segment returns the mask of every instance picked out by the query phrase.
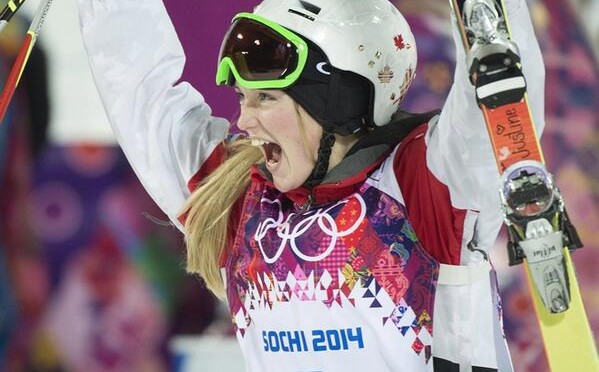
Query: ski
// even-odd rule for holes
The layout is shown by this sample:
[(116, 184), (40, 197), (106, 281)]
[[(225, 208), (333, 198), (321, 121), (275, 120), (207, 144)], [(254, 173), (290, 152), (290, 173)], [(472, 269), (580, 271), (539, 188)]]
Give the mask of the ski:
[(594, 339), (583, 304), (570, 252), (583, 246), (576, 231), (570, 221), (561, 195), (545, 165), (542, 151), (529, 108), (525, 79), (522, 73), (518, 47), (512, 40), (503, 0), (449, 0), (465, 49), (471, 82), (475, 88), (476, 98), (486, 123), (503, 187), (500, 191), (505, 223), (509, 234), (508, 251), (510, 265), (524, 264), (550, 368), (554, 371), (599, 371), (599, 361)]

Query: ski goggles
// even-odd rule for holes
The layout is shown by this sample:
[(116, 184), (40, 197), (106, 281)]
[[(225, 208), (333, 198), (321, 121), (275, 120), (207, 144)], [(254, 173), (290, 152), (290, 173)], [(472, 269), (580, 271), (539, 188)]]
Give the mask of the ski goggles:
[(232, 84), (233, 80), (243, 87), (250, 89), (283, 89), (294, 83), (299, 77), (307, 61), (308, 49), (307, 43), (298, 35), (275, 23), (257, 15), (249, 13), (240, 13), (234, 17), (233, 22), (226, 35), (219, 53), (219, 63), (216, 78), (217, 85)]

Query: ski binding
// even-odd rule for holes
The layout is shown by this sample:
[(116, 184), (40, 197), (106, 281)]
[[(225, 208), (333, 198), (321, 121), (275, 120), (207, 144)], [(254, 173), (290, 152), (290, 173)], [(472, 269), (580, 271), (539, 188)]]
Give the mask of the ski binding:
[(505, 104), (522, 100), (526, 90), (526, 82), (519, 66), (520, 61), (519, 50), (516, 44), (510, 40), (503, 16), (494, 0), (465, 0), (463, 18), (469, 44), (472, 45), (467, 57), (467, 63), (472, 81), (476, 88), (477, 102), (491, 108), (495, 108)]
[(526, 164), (516, 164), (513, 170), (507, 169), (505, 173), (504, 187), (501, 193), (504, 218), (509, 234), (508, 253), (511, 265), (520, 264), (526, 258), (533, 282), (547, 310), (553, 313), (560, 313), (569, 309), (570, 297), (568, 274), (565, 265), (563, 250), (565, 245), (571, 250), (582, 246), (579, 238), (566, 213), (563, 198), (553, 182), (551, 174), (547, 172), (542, 164), (527, 160)]

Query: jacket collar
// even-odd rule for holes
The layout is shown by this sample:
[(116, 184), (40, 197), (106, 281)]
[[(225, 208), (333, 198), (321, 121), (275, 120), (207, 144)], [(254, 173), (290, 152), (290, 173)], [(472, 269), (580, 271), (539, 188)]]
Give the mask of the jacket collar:
[[(308, 204), (319, 205), (337, 201), (356, 192), (366, 179), (370, 173), (380, 166), (389, 153), (388, 148), (387, 151), (381, 152), (377, 158), (360, 167), (354, 165), (354, 172), (342, 178), (329, 179), (329, 175), (334, 171), (336, 167), (329, 172), (321, 184), (315, 186), (311, 189), (302, 186), (284, 193), (297, 207), (308, 206)], [(262, 164), (257, 164), (251, 170), (251, 178), (253, 182), (257, 182), (265, 184), (269, 188), (275, 188), (270, 175)], [(335, 172), (339, 178), (344, 171), (339, 170)], [(347, 161), (345, 159), (337, 166), (340, 166)], [(361, 160), (362, 164), (366, 161)]]
[[(360, 139), (349, 151), (341, 162), (327, 173), (321, 184), (315, 186), (311, 190), (303, 186), (284, 193), (298, 207), (324, 204), (336, 201), (348, 196), (357, 191), (371, 173), (379, 167), (395, 146), (401, 142), (411, 131), (421, 124), (428, 122), (438, 111), (417, 115), (411, 115), (400, 111), (390, 124), (377, 128)], [(271, 175), (262, 162), (251, 169), (251, 182), (263, 183), (267, 187), (275, 189)]]

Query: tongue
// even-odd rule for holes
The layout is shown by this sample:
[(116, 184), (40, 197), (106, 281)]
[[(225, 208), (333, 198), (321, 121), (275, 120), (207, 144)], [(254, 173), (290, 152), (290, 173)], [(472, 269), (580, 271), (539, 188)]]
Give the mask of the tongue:
[(280, 146), (276, 144), (272, 143), (269, 143), (264, 145), (265, 153), (266, 151), (267, 161), (271, 163), (277, 163), (280, 161), (281, 157), (282, 150)]

